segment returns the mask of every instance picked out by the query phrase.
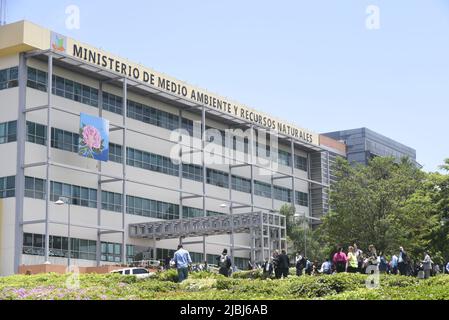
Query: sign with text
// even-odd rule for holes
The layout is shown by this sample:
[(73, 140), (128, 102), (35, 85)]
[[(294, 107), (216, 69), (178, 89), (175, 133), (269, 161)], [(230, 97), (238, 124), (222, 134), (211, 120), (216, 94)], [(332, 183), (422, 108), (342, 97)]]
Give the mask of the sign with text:
[(309, 144), (319, 145), (319, 135), (268, 115), (246, 107), (238, 103), (192, 86), (186, 83), (152, 70), (143, 66), (109, 54), (103, 51), (67, 38), (67, 48), (66, 53), (85, 62), (92, 64), (118, 74), (146, 84), (150, 86), (198, 104), (204, 105), (211, 109), (217, 110), (223, 113), (237, 117), (246, 121), (283, 134)]

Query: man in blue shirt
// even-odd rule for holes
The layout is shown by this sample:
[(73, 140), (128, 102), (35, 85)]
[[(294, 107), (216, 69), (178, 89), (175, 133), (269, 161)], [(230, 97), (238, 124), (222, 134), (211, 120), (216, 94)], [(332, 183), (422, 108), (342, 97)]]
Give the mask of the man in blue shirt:
[(188, 275), (188, 267), (192, 262), (189, 252), (187, 250), (183, 249), (183, 247), (180, 243), (178, 246), (178, 250), (175, 252), (173, 260), (174, 260), (178, 273), (178, 281), (181, 282), (186, 279), (187, 279)]
[(320, 272), (323, 274), (331, 274), (332, 272), (332, 265), (330, 261), (330, 259), (326, 259), (326, 261), (322, 264)]

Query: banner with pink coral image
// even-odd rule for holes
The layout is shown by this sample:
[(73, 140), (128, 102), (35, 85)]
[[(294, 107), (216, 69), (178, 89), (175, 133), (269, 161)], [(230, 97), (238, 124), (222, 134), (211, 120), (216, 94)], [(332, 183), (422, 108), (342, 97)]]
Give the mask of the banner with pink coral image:
[(80, 115), (79, 145), (79, 155), (89, 158), (102, 161), (108, 161), (109, 149), (109, 121), (103, 118), (102, 118), (82, 113)]

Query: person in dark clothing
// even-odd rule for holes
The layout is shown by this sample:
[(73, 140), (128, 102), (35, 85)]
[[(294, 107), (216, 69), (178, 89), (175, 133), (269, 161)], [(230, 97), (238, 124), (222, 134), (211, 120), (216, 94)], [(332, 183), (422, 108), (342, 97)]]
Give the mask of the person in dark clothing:
[(218, 260), (219, 270), (219, 274), (221, 274), (225, 276), (226, 277), (228, 277), (230, 273), (230, 269), (232, 265), (231, 259), (227, 255), (227, 249), (224, 249), (221, 256), (217, 258)]
[(288, 277), (289, 269), (289, 259), (287, 255), (285, 250), (282, 250), (280, 255), (278, 257), (279, 278), (281, 278), (281, 276), (285, 278)]
[(279, 254), (278, 250), (275, 250), (273, 254), (272, 260), (273, 266), (274, 271), (275, 275), (276, 278), (280, 278), (279, 260)]
[(313, 269), (313, 265), (311, 261), (306, 257), (305, 258), (306, 261), (305, 274), (310, 275), (311, 275)]
[(295, 264), (296, 270), (296, 274), (297, 276), (301, 276), (306, 266), (306, 259), (298, 252), (295, 259), (296, 263)]
[(170, 269), (170, 264), (171, 258), (172, 257), (168, 256), (164, 259), (164, 269), (166, 270)]
[(388, 265), (387, 260), (385, 256), (382, 251), (379, 254), (379, 263), (378, 268), (380, 273), (387, 273), (387, 269)]
[(408, 266), (409, 262), (408, 256), (407, 254), (403, 247), (401, 245), (398, 259), (398, 268), (401, 275), (409, 275), (408, 269), (410, 268)]

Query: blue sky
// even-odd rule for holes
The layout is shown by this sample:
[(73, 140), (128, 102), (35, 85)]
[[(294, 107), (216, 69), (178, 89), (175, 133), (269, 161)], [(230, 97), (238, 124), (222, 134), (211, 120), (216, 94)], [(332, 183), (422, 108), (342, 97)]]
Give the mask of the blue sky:
[[(416, 149), (418, 161), (429, 171), (435, 171), (449, 154), (449, 0), (327, 0), (299, 1), (201, 1), (197, 0), (145, 1), (63, 1), (8, 0), (7, 22), (25, 19), (143, 64), (182, 80), (236, 100), (251, 107), (290, 121), (316, 132), (324, 132), (365, 126)], [(65, 8), (72, 3), (80, 8), (80, 29), (67, 29)], [(380, 29), (370, 30), (365, 27), (368, 5), (377, 5), (380, 11)]]

